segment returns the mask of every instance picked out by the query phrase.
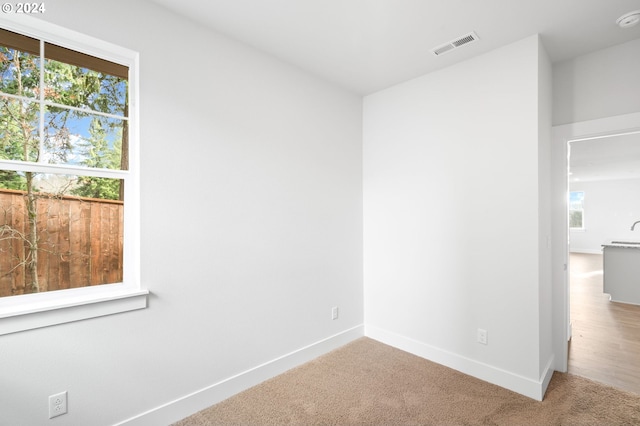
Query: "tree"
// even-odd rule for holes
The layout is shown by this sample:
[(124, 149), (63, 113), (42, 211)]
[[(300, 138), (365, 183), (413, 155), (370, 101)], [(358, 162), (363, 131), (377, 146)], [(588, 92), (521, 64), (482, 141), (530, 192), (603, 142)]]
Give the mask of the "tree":
[[(39, 153), (39, 147), (37, 139), (34, 135), (36, 119), (39, 107), (36, 103), (14, 98), (5, 98), (3, 102), (2, 119), (2, 138), (3, 158), (12, 160), (33, 161), (38, 159)], [(0, 51), (0, 70), (2, 74), (2, 90), (20, 97), (30, 96), (29, 89), (35, 86), (36, 67), (34, 55), (3, 47)], [(25, 171), (24, 176), (25, 201), (28, 218), (28, 234), (16, 233), (26, 240), (27, 254), (24, 261), (28, 269), (31, 281), (30, 286), (32, 292), (40, 291), (37, 272), (38, 250), (38, 239), (36, 227), (37, 215), (37, 200), (36, 191), (33, 185), (34, 173)], [(6, 172), (3, 177), (9, 180), (8, 184), (14, 187), (23, 185), (20, 175), (15, 172)]]
[[(103, 127), (101, 121), (95, 118), (91, 122), (89, 132), (91, 136), (89, 140), (82, 143), (83, 152), (85, 156), (82, 165), (94, 168), (118, 169), (120, 165), (121, 155), (122, 139), (118, 138), (113, 144), (114, 145), (111, 149), (105, 135), (108, 134)], [(86, 197), (117, 200), (120, 199), (120, 181), (113, 179), (88, 176), (82, 176), (78, 178), (77, 187), (71, 191), (75, 195)]]

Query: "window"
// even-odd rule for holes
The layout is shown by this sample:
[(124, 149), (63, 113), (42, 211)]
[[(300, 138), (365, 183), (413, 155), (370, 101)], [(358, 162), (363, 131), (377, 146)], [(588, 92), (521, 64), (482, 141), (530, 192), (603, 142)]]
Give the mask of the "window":
[(571, 230), (584, 230), (584, 199), (585, 193), (582, 191), (571, 191), (569, 199), (569, 225)]
[(16, 21), (0, 29), (0, 334), (146, 307), (146, 292), (141, 290), (138, 270), (139, 226), (136, 102), (136, 53), (34, 19), (34, 27)]

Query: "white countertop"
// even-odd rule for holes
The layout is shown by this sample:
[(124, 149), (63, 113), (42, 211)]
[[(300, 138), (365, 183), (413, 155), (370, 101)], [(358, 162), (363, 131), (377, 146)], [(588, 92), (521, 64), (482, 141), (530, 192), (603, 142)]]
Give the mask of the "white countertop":
[(613, 240), (602, 244), (602, 247), (612, 247), (631, 248), (640, 249), (640, 241), (631, 240), (627, 239), (623, 239), (619, 240)]

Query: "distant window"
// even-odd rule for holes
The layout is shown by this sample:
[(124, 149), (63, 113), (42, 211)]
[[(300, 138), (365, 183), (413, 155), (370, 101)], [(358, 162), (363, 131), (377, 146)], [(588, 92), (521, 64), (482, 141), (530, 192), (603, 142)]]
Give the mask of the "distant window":
[(577, 230), (584, 230), (584, 201), (585, 193), (582, 191), (571, 191), (569, 199), (569, 223), (570, 229)]

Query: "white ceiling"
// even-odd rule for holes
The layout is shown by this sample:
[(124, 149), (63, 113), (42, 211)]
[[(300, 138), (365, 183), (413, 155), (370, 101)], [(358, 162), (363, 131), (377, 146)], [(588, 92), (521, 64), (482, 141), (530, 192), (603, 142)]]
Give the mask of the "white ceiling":
[[(640, 0), (151, 0), (234, 39), (241, 41), (359, 94), (368, 94), (483, 53), (534, 34), (539, 33), (552, 61), (560, 61), (640, 37), (640, 25), (624, 30), (616, 26), (615, 19), (628, 12), (640, 9)], [(438, 57), (431, 54), (430, 49), (475, 30), (480, 40)]]
[(572, 142), (570, 146), (570, 182), (578, 182), (621, 179), (640, 178), (640, 130), (636, 133), (610, 136), (594, 139)]

